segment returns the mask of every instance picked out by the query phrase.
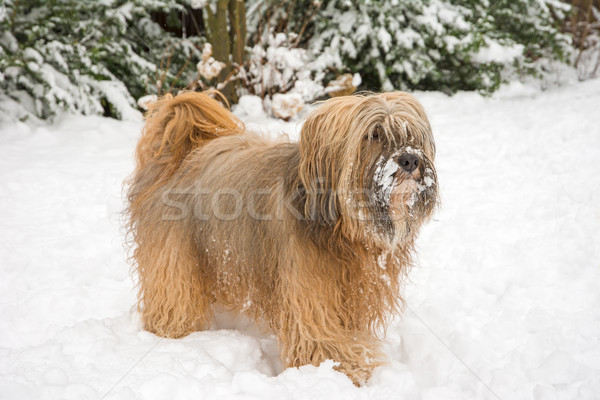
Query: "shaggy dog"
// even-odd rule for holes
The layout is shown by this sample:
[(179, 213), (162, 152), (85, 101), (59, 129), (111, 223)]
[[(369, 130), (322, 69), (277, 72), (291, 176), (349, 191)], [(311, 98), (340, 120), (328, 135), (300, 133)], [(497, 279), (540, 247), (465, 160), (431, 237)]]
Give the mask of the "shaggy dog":
[(413, 96), (402, 92), (335, 97), (320, 104), (302, 124), (299, 142), (271, 141), (247, 131), (239, 120), (208, 93), (186, 93), (162, 98), (150, 108), (136, 154), (137, 166), (129, 184), (129, 229), (134, 246), (133, 263), (139, 278), (139, 312), (145, 329), (163, 337), (179, 338), (210, 325), (215, 305), (245, 313), (255, 320), (266, 321), (277, 337), (285, 366), (318, 365), (329, 358), (357, 384), (364, 383), (383, 360), (378, 347), (386, 320), (404, 304), (399, 291), (411, 261), (413, 244), (421, 226), (430, 218), (437, 204), (437, 179), (433, 163), (435, 148), (430, 126), (423, 108)]

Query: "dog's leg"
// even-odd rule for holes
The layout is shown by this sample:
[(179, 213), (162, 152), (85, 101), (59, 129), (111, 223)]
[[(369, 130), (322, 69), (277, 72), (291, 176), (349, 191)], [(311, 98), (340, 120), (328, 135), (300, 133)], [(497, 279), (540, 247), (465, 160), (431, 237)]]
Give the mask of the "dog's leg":
[(197, 247), (189, 230), (172, 221), (162, 221), (155, 226), (138, 229), (138, 247), (135, 252), (140, 282), (138, 306), (140, 310), (144, 329), (163, 337), (176, 338), (187, 335), (195, 330), (206, 327), (212, 318), (209, 285), (202, 273)]
[(381, 355), (377, 349), (377, 340), (364, 333), (347, 331), (342, 325), (336, 322), (336, 315), (326, 315), (325, 310), (319, 310), (323, 305), (323, 301), (310, 304), (310, 299), (302, 298), (303, 309), (282, 310), (287, 316), (286, 323), (278, 333), (281, 348), (282, 358), (288, 367), (297, 367), (308, 364), (318, 365), (324, 361), (330, 359), (338, 363), (337, 370), (344, 373), (357, 385), (364, 384), (369, 378), (374, 368), (382, 364)]
[(327, 256), (313, 253), (314, 257), (308, 256), (307, 251), (297, 250), (292, 252), (304, 258), (297, 257), (292, 263), (292, 267), (285, 270), (294, 272), (282, 274), (280, 279), (281, 307), (276, 331), (278, 335), (283, 362), (289, 367), (296, 367), (307, 364), (318, 365), (322, 362), (329, 359), (339, 363), (336, 369), (348, 375), (353, 382), (358, 385), (365, 383), (369, 378), (373, 369), (382, 363), (382, 355), (378, 350), (379, 341), (369, 331), (367, 324), (361, 321), (358, 315), (353, 315), (353, 310), (348, 309), (343, 284), (334, 277), (338, 265), (323, 265), (327, 262)]

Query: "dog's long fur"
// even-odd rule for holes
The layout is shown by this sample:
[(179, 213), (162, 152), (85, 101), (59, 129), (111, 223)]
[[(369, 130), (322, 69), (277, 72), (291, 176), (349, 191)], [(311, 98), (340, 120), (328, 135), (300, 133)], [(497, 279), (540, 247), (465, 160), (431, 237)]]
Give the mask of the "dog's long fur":
[[(421, 105), (409, 93), (393, 93), (339, 97), (326, 101), (308, 116), (302, 127), (299, 143), (269, 141), (247, 131), (242, 123), (208, 93), (187, 93), (162, 98), (150, 108), (136, 155), (137, 166), (129, 185), (129, 230), (134, 243), (133, 257), (140, 284), (138, 307), (145, 329), (165, 337), (178, 338), (208, 327), (212, 319), (213, 304), (247, 313), (250, 317), (266, 321), (278, 337), (283, 361), (288, 366), (313, 365), (332, 358), (355, 383), (363, 383), (382, 360), (377, 343), (387, 318), (403, 304), (399, 288), (410, 264), (414, 240), (422, 224), (430, 218), (437, 202), (437, 180), (433, 164), (435, 149), (429, 123)], [(380, 178), (383, 164), (406, 151), (419, 154), (420, 168), (410, 174), (400, 169), (394, 175), (393, 189), (387, 198)]]

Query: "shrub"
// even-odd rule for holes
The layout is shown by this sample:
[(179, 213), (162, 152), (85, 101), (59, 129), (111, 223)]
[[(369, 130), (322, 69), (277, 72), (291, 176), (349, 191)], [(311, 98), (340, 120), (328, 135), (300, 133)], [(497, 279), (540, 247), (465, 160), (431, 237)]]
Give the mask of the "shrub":
[(120, 118), (131, 112), (135, 104), (134, 98), (169, 87), (174, 80), (182, 78), (178, 71), (187, 59), (198, 54), (199, 38), (179, 39), (168, 33), (151, 18), (151, 11), (174, 12), (183, 9), (183, 5), (172, 0), (165, 1), (149, 0), (87, 2), (76, 0), (30, 0), (26, 2), (17, 0), (6, 0), (0, 15), (0, 89), (13, 98), (31, 98), (35, 114), (43, 118), (53, 117), (60, 109), (86, 114), (102, 114)]
[(326, 0), (318, 17), (309, 46), (317, 60), (315, 65), (319, 68), (349, 69), (354, 72), (360, 72), (366, 87), (373, 90), (409, 89), (440, 90), (447, 92), (466, 90), (494, 91), (513, 72), (542, 75), (547, 60), (565, 60), (569, 49), (569, 37), (560, 33), (556, 19), (564, 18), (569, 6), (557, 0), (500, 0), (492, 2), (485, 0), (363, 0), (356, 1), (338, 0)]

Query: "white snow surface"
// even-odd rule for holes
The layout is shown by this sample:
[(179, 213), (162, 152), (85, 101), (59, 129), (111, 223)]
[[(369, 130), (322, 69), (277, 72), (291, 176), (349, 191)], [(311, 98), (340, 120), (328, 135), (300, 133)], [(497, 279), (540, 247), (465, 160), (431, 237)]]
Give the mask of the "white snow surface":
[[(123, 247), (121, 183), (133, 168), (132, 154), (141, 126), (141, 121), (118, 121), (97, 117), (65, 116), (49, 127), (35, 122), (0, 125), (1, 171), (0, 208), (4, 210), (0, 228), (0, 399), (505, 399), (596, 399), (600, 393), (600, 101), (600, 79), (535, 93), (515, 85), (489, 99), (470, 92), (449, 97), (436, 93), (416, 93), (430, 115), (438, 149), (437, 164), (442, 204), (434, 220), (422, 231), (417, 247), (419, 252), (406, 289), (407, 311), (391, 321), (383, 348), (389, 359), (388, 365), (378, 368), (366, 386), (357, 388), (328, 361), (319, 367), (281, 368), (274, 336), (244, 320), (221, 314), (212, 329), (177, 340), (162, 339), (142, 330), (136, 313), (134, 284)], [(238, 112), (245, 121), (267, 127), (272, 135), (284, 131), (296, 137), (299, 118), (289, 123), (268, 120), (251, 100)]]

